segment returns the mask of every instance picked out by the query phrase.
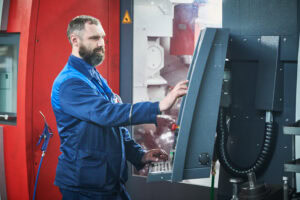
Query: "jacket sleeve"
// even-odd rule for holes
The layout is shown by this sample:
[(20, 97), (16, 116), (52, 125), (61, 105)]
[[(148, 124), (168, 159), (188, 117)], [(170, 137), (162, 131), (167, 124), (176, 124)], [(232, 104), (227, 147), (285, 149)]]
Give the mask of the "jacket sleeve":
[(140, 124), (145, 123), (156, 123), (156, 117), (159, 113), (159, 106), (158, 102), (153, 103), (151, 102), (144, 102), (133, 104), (114, 104), (109, 101), (100, 93), (96, 90), (90, 87), (88, 84), (81, 80), (76, 78), (72, 78), (67, 80), (60, 85), (59, 92), (59, 103), (62, 111), (73, 116), (82, 120), (90, 121), (95, 123), (101, 126), (123, 126)]
[(125, 147), (126, 159), (131, 162), (130, 163), (134, 165), (137, 170), (138, 170), (142, 169), (145, 165), (145, 164), (141, 162), (142, 158), (144, 155), (146, 151), (138, 144), (132, 139), (128, 130), (124, 127), (120, 127), (120, 130), (123, 136), (124, 143)]

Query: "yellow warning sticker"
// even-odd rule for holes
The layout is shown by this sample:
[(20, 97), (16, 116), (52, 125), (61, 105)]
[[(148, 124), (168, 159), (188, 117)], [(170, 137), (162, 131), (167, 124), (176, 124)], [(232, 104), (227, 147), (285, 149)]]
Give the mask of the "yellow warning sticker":
[(125, 24), (131, 24), (132, 23), (128, 10), (126, 10), (126, 11), (123, 18), (122, 23)]

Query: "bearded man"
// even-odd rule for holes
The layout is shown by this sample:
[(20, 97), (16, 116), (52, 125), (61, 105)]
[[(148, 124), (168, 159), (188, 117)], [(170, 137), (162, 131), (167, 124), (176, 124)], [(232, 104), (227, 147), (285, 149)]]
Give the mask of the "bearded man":
[(68, 26), (67, 35), (72, 47), (72, 52), (66, 65), (54, 81), (51, 96), (51, 101), (56, 120), (61, 143), (60, 147), (61, 153), (59, 157), (54, 184), (59, 187), (64, 200), (126, 200), (130, 199), (125, 189), (124, 185), (128, 177), (127, 172), (127, 161), (131, 162), (138, 170), (142, 168), (149, 162), (167, 160), (168, 156), (162, 149), (145, 150), (132, 139), (128, 131), (124, 126), (145, 123), (156, 123), (156, 116), (162, 112), (171, 108), (176, 99), (186, 94), (187, 90), (186, 81), (179, 82), (169, 94), (160, 102), (144, 102), (133, 104), (121, 103), (117, 95), (113, 93), (106, 81), (94, 67), (103, 62), (105, 55), (105, 33), (99, 20), (93, 17), (81, 15), (72, 19)]

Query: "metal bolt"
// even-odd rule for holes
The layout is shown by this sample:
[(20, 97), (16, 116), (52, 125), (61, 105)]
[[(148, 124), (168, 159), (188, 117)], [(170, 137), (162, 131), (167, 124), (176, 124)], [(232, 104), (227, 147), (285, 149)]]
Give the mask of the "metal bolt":
[(285, 38), (283, 38), (283, 41), (286, 42), (288, 40)]

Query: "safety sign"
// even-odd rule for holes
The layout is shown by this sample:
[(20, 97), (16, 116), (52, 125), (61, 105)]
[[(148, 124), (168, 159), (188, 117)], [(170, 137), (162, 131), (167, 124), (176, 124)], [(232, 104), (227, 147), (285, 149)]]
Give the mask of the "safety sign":
[(125, 24), (131, 24), (132, 23), (128, 10), (126, 10), (126, 11), (123, 18), (122, 23)]

